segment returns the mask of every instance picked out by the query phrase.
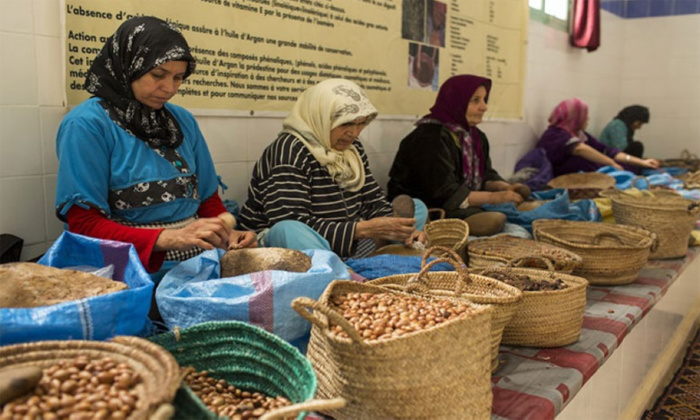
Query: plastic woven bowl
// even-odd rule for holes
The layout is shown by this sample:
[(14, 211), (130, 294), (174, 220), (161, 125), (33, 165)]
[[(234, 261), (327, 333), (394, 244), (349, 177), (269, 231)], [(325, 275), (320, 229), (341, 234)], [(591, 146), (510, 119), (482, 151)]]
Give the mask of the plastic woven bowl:
[[(151, 340), (169, 350), (181, 367), (192, 366), (199, 371), (207, 371), (210, 377), (224, 380), (240, 389), (260, 392), (270, 396), (284, 396), (293, 403), (300, 403), (313, 398), (316, 392), (317, 380), (311, 364), (298, 350), (282, 339), (258, 327), (238, 321), (219, 321), (199, 324), (191, 327), (162, 334), (152, 338)], [(175, 407), (175, 418), (190, 419), (214, 419), (218, 417), (206, 407), (190, 388), (183, 385), (177, 394), (173, 403)], [(304, 418), (305, 413), (300, 413), (298, 418)]]

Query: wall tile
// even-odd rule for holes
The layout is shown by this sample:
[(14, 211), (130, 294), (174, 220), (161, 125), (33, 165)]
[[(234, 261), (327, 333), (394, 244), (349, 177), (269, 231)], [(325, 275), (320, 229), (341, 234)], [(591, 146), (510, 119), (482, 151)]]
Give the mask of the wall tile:
[(665, 16), (673, 14), (673, 2), (668, 0), (651, 0), (650, 16), (654, 17), (659, 16)]
[(650, 14), (650, 0), (636, 0), (632, 1), (628, 1), (626, 5), (626, 12), (625, 16), (628, 18), (633, 18), (648, 17)]
[(222, 163), (241, 162), (246, 160), (248, 155), (247, 147), (248, 128), (250, 124), (249, 120), (245, 118), (198, 117), (197, 119), (213, 159), (215, 163)]
[[(54, 37), (60, 37), (61, 33), (60, 11), (60, 2), (53, 0), (34, 0), (33, 2), (35, 30), (35, 34)], [(26, 3), (30, 3), (26, 0), (22, 1)]]
[(675, 0), (674, 5), (674, 14), (677, 15), (691, 14), (698, 13), (698, 0)]
[(41, 138), (43, 161), (43, 170), (44, 174), (57, 174), (58, 168), (58, 161), (55, 148), (57, 132), (61, 121), (67, 112), (67, 108), (57, 107), (40, 107), (39, 112), (41, 132)]
[(224, 183), (226, 184), (228, 188), (223, 194), (219, 191), (222, 199), (236, 200), (241, 207), (245, 201), (247, 195), (247, 191), (250, 179), (247, 163), (243, 162), (241, 163), (229, 163), (217, 164), (216, 167), (217, 174), (221, 176)]
[(38, 100), (39, 105), (63, 106), (65, 102), (64, 97), (65, 88), (62, 68), (63, 64), (63, 58), (60, 38), (41, 36), (35, 37), (37, 58)]
[(601, 2), (601, 8), (610, 12), (618, 16), (624, 16), (625, 8), (625, 2), (621, 0), (614, 1)]
[(44, 254), (50, 245), (50, 243), (44, 242), (33, 244), (25, 244), (23, 247), (21, 257), (20, 256), (21, 261), (28, 261), (33, 259), (39, 257)]
[[(37, 88), (38, 90), (35, 50), (35, 43), (33, 37), (28, 35), (5, 33), (0, 33), (0, 55), (4, 64), (0, 68), (0, 105), (38, 105)], [(3, 16), (13, 14), (4, 12)], [(3, 4), (3, 10), (8, 8)]]
[(0, 106), (0, 177), (31, 175), (38, 175), (42, 174), (41, 155), (41, 138), (39, 120), (39, 107), (28, 107)]
[(44, 197), (46, 221), (46, 236), (49, 241), (52, 241), (58, 238), (65, 228), (63, 222), (56, 216), (55, 209), (55, 200), (57, 181), (57, 176), (53, 175), (44, 177)]
[(0, 199), (0, 232), (13, 234), (24, 239), (24, 244), (32, 244), (46, 241), (44, 194), (43, 180), (40, 176), (27, 177), (0, 178), (0, 197), (11, 197), (11, 199)]
[(32, 1), (20, 0), (2, 0), (1, 6), (2, 8), (2, 13), (0, 13), (0, 31), (23, 33), (29, 34), (33, 32), (32, 5)]
[(250, 132), (248, 138), (248, 161), (257, 161), (266, 147), (276, 139), (278, 134), (282, 129), (282, 124), (283, 118), (254, 118), (250, 119)]
[[(375, 121), (363, 131), (361, 138), (362, 143), (368, 153), (372, 152), (377, 153), (393, 153), (397, 150), (402, 139), (414, 129), (415, 118), (402, 120), (379, 120)], [(426, 113), (429, 111), (426, 109)]]

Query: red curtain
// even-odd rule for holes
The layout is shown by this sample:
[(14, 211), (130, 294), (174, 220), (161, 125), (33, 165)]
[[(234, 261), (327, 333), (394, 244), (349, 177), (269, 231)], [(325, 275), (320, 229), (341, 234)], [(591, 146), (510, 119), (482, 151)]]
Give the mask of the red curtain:
[(573, 0), (573, 18), (571, 27), (570, 42), (572, 46), (579, 48), (585, 48), (590, 52), (596, 50), (600, 45), (600, 0)]

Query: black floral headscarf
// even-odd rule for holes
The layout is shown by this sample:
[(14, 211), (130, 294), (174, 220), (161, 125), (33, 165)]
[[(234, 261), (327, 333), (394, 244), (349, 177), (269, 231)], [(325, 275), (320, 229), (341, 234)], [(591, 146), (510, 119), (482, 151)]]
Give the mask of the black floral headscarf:
[(155, 149), (162, 147), (176, 148), (182, 143), (183, 136), (177, 121), (165, 107), (155, 110), (136, 100), (130, 84), (154, 68), (168, 61), (188, 61), (185, 79), (195, 70), (195, 60), (191, 54), (188, 44), (178, 28), (160, 19), (153, 17), (137, 17), (124, 22), (108, 40), (96, 57), (89, 70), (86, 78), (85, 89), (93, 95), (103, 99), (100, 103), (115, 123)]

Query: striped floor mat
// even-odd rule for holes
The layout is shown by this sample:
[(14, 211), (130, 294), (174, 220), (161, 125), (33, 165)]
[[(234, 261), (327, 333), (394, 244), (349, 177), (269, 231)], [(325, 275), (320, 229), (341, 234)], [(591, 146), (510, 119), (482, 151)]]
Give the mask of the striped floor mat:
[(661, 396), (656, 402), (653, 408), (644, 412), (643, 420), (653, 420), (672, 419), (677, 420), (700, 419), (700, 331), (695, 337), (691, 343), (681, 366)]

